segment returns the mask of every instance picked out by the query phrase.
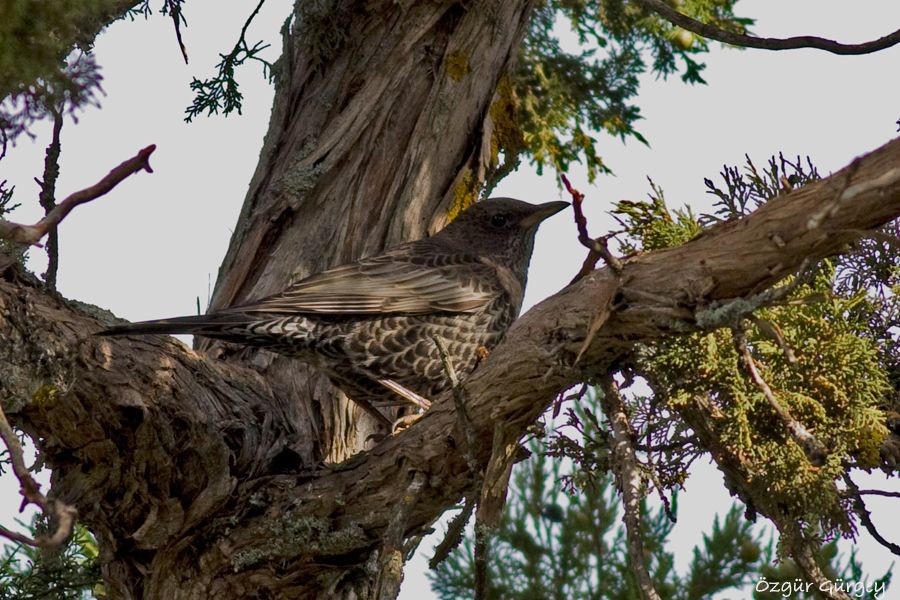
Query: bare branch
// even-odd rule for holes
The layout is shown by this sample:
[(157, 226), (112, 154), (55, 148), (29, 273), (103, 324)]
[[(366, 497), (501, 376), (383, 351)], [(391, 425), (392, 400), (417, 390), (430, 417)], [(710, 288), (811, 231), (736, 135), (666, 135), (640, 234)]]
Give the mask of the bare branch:
[(431, 406), (431, 401), (425, 398), (393, 380), (389, 379), (380, 379), (376, 381), (386, 388), (395, 393), (407, 402), (423, 410), (428, 410)]
[[(53, 124), (51, 141), (46, 150), (45, 156), (43, 179), (38, 182), (41, 188), (39, 199), (41, 205), (45, 211), (45, 215), (50, 214), (56, 205), (55, 193), (56, 189), (56, 183), (59, 173), (59, 158), (61, 150), (60, 137), (63, 121), (63, 116), (60, 110), (52, 108)], [(48, 265), (44, 277), (45, 282), (50, 289), (55, 289), (58, 269), (58, 235), (56, 226), (50, 227), (46, 249), (48, 260)]]
[(429, 568), (434, 569), (449, 556), (452, 551), (461, 543), (465, 527), (468, 523), (474, 511), (476, 504), (470, 495), (465, 498), (465, 503), (462, 511), (452, 519), (448, 525), (447, 530), (443, 539), (435, 548), (433, 557), (429, 562)]
[[(878, 532), (871, 518), (871, 515), (862, 498), (862, 492), (846, 472), (843, 479), (853, 500), (855, 510), (865, 528), (879, 544), (890, 550), (892, 554), (900, 556), (900, 545), (889, 541)], [(874, 492), (877, 490), (866, 490), (866, 492)], [(885, 496), (890, 493), (884, 493)]]
[(56, 548), (63, 544), (73, 531), (77, 512), (75, 508), (56, 500), (48, 500), (41, 492), (38, 484), (31, 475), (25, 464), (23, 449), (1, 406), (0, 409), (0, 435), (8, 449), (13, 471), (20, 483), (20, 489), (23, 499), (20, 511), (28, 504), (36, 504), (55, 527), (52, 534), (39, 536), (34, 539), (12, 531), (4, 527), (0, 527), (0, 535), (11, 540), (42, 548)]
[(104, 195), (129, 176), (141, 170), (153, 173), (149, 163), (149, 157), (156, 150), (156, 145), (151, 145), (139, 151), (134, 157), (128, 159), (114, 168), (102, 179), (96, 184), (82, 190), (75, 192), (53, 208), (47, 215), (34, 225), (23, 225), (6, 221), (0, 219), (0, 238), (4, 238), (18, 244), (29, 245), (35, 244), (53, 228), (57, 226), (75, 207), (100, 197)]
[(570, 283), (574, 283), (593, 271), (599, 258), (603, 259), (616, 274), (621, 273), (623, 266), (622, 261), (611, 253), (608, 247), (608, 240), (610, 236), (602, 236), (592, 240), (587, 231), (587, 221), (582, 208), (584, 194), (573, 188), (565, 174), (560, 174), (560, 178), (572, 198), (572, 204), (579, 242), (590, 250), (579, 271)]
[(643, 597), (647, 600), (659, 600), (660, 596), (655, 589), (644, 561), (644, 550), (641, 535), (641, 494), (642, 480), (639, 463), (633, 445), (631, 428), (618, 387), (611, 375), (607, 373), (601, 378), (600, 383), (603, 393), (600, 400), (612, 432), (612, 462), (618, 485), (622, 493), (624, 518), (630, 563), (639, 585)]
[(900, 492), (892, 492), (884, 490), (867, 489), (857, 490), (858, 495), (874, 495), (879, 496), (896, 498), (900, 498)]
[(793, 350), (784, 338), (783, 334), (777, 324), (765, 319), (756, 316), (751, 313), (748, 318), (757, 328), (760, 332), (768, 337), (777, 343), (789, 364), (794, 364), (798, 361)]
[(713, 25), (700, 22), (676, 10), (661, 0), (635, 0), (640, 4), (668, 21), (685, 29), (706, 38), (737, 46), (770, 50), (786, 50), (806, 48), (817, 49), (840, 55), (856, 55), (872, 53), (892, 47), (900, 42), (900, 29), (878, 39), (859, 44), (846, 44), (815, 36), (799, 36), (787, 38), (764, 38), (727, 31)]
[(166, 0), (166, 6), (173, 23), (177, 41), (185, 63), (188, 64), (188, 56), (186, 48), (182, 38), (181, 25), (184, 21), (184, 17), (181, 13), (181, 0)]

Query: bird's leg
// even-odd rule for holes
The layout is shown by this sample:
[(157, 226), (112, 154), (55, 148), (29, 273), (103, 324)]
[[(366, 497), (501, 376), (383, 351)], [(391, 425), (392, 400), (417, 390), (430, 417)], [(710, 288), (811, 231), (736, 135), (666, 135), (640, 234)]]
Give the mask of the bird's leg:
[(489, 349), (484, 346), (478, 346), (476, 349), (476, 366), (485, 360), (486, 360), (490, 353)]
[(398, 383), (390, 379), (377, 379), (377, 382), (389, 390), (393, 392), (405, 400), (424, 410), (428, 410), (431, 406), (432, 402)]

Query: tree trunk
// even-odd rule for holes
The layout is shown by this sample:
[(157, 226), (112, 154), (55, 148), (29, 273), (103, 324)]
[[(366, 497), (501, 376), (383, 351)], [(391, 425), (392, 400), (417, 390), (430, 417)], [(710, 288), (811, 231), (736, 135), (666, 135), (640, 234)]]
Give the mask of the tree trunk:
[[(79, 508), (81, 520), (98, 536), (108, 592), (115, 598), (372, 598), (395, 589), (393, 555), (471, 488), (465, 441), (450, 399), (442, 398), (412, 427), (358, 454), (368, 435), (367, 419), (296, 363), (263, 353), (209, 345), (209, 354), (195, 353), (170, 338), (97, 338), (90, 335), (109, 322), (109, 314), (60, 298), (14, 267), (0, 269), (0, 397), (14, 422), (33, 436), (53, 469), (53, 495)], [(327, 14), (303, 8), (285, 45), (270, 130), (216, 288), (213, 308), (267, 294), (284, 285), (296, 270), (301, 276), (424, 233), (444, 220), (467, 168), (477, 175), (486, 164), (487, 108), (524, 31), (529, 3), (496, 1), (464, 5), (433, 2), (329, 2)], [(603, 268), (557, 294), (523, 316), (464, 386), (478, 463), (486, 464), (494, 439), (519, 439), (560, 390), (612, 368), (639, 343), (699, 329), (698, 315), (711, 305), (770, 287), (806, 259), (842, 252), (849, 240), (900, 215), (900, 142), (893, 142), (830, 178), (774, 200), (749, 217), (714, 228), (684, 246), (630, 259), (619, 276)]]
[[(212, 297), (212, 310), (280, 291), (292, 277), (301, 277), (371, 254), (396, 243), (425, 236), (442, 226), (458, 195), (469, 191), (460, 183), (464, 173), (484, 174), (490, 142), (489, 103), (525, 32), (531, 2), (361, 2), (357, 0), (337, 0), (333, 2), (301, 3), (276, 70), (276, 96), (264, 147)], [(297, 361), (254, 350), (242, 350), (236, 357), (241, 364), (253, 364), (290, 407), (297, 431), (292, 447), (304, 465), (343, 460), (361, 449), (374, 429), (374, 420), (334, 390), (327, 380)], [(200, 347), (226, 359), (230, 352), (221, 345), (203, 342)]]
[[(526, 30), (532, 1), (436, 2), (334, 0), (299, 3), (276, 70), (276, 95), (264, 146), (213, 294), (211, 310), (283, 289), (292, 277), (307, 275), (441, 228), (456, 203), (474, 200), (471, 190), (488, 167), (491, 127), (488, 109), (501, 76), (506, 72)], [(178, 364), (141, 357), (123, 368), (146, 383), (136, 385), (131, 377), (66, 404), (73, 413), (60, 422), (29, 413), (30, 426), (55, 467), (56, 490), (82, 507), (82, 517), (101, 537), (108, 586), (118, 596), (132, 598), (208, 597), (213, 582), (226, 582), (215, 570), (198, 570), (198, 537), (208, 543), (248, 510), (255, 512), (250, 481), (287, 470), (308, 472), (346, 459), (366, 447), (376, 429), (374, 421), (303, 363), (266, 352), (201, 342), (198, 346), (216, 360), (201, 368), (212, 372), (229, 366), (250, 368), (217, 372), (230, 382), (216, 391), (184, 381)], [(295, 581), (293, 569), (269, 577), (264, 588), (292, 590), (286, 596), (319, 594), (325, 580)], [(242, 576), (246, 589), (226, 583), (215, 597), (245, 597), (257, 578)], [(174, 405), (147, 399), (163, 379)], [(42, 427), (75, 427), (63, 442)], [(62, 375), (45, 393), (54, 397), (68, 382)], [(369, 597), (365, 577), (354, 592)], [(235, 490), (241, 484), (250, 484), (243, 498)], [(326, 595), (339, 594), (342, 582)], [(356, 557), (363, 564), (368, 548)]]

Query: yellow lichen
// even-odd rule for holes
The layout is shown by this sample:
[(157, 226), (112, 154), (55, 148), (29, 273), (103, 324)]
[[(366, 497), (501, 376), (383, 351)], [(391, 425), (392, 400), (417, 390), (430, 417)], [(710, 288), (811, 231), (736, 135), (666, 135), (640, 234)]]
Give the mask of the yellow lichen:
[(454, 51), (447, 56), (446, 67), (448, 75), (455, 81), (461, 81), (471, 70), (468, 57), (466, 54), (460, 51)]
[(32, 403), (37, 406), (49, 404), (55, 401), (58, 395), (58, 390), (55, 386), (49, 385), (42, 385), (36, 390), (32, 396)]
[(471, 169), (467, 167), (460, 178), (454, 190), (454, 200), (447, 213), (448, 219), (450, 221), (454, 220), (461, 212), (473, 205), (477, 201), (479, 189), (478, 181)]
[(491, 167), (497, 167), (499, 160), (499, 154), (502, 150), (507, 156), (520, 153), (524, 146), (524, 140), (518, 119), (518, 99), (509, 76), (504, 75), (498, 83), (494, 100), (489, 109), (489, 113), (493, 126), (493, 132), (491, 138)]

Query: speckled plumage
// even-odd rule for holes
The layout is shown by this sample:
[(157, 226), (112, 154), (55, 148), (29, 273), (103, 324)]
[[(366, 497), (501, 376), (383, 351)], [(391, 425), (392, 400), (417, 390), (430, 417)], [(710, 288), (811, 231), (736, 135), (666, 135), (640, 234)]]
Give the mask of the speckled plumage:
[(477, 366), (479, 347), (490, 349), (497, 345), (520, 311), (535, 232), (540, 222), (568, 205), (562, 202), (533, 205), (507, 198), (494, 198), (478, 203), (432, 237), (396, 246), (379, 255), (325, 271), (294, 283), (279, 294), (205, 315), (128, 324), (104, 330), (100, 335), (121, 335), (155, 333), (186, 333), (257, 346), (303, 360), (324, 371), (341, 390), (368, 409), (398, 399), (378, 380), (389, 380), (426, 398), (433, 398), (450, 386), (433, 338), (442, 337), (457, 372), (464, 377)]

